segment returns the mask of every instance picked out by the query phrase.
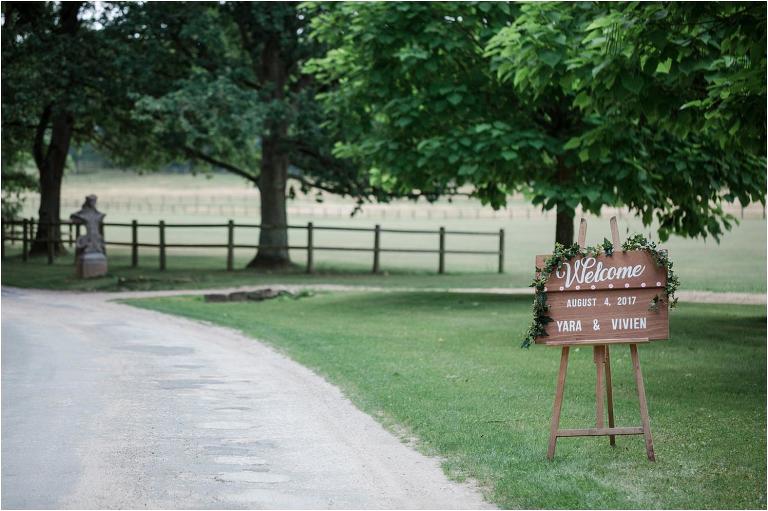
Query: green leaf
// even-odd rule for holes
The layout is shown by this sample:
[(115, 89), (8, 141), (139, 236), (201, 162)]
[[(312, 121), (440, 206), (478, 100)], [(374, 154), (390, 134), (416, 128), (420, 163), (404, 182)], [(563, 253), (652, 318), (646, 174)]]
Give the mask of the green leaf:
[(643, 84), (643, 79), (638, 75), (624, 73), (621, 77), (621, 83), (624, 88), (630, 92), (634, 94), (638, 94), (642, 90)]
[(502, 151), (501, 155), (503, 159), (507, 161), (511, 161), (517, 159), (518, 157), (518, 153), (514, 151), (510, 150), (504, 150), (506, 151)]
[(580, 92), (576, 97), (573, 102), (574, 106), (583, 109), (591, 104), (591, 99), (586, 92)]
[(448, 102), (452, 104), (453, 106), (457, 106), (462, 100), (462, 95), (457, 92), (454, 92), (447, 97)]
[(541, 61), (545, 63), (548, 67), (553, 68), (559, 63), (562, 57), (560, 53), (552, 52), (543, 52), (539, 57)]
[(697, 107), (702, 105), (703, 104), (701, 100), (694, 100), (683, 104), (680, 108), (680, 110), (684, 110), (689, 108), (692, 107)]
[(581, 144), (581, 138), (579, 137), (573, 137), (564, 144), (563, 149), (565, 150), (569, 150), (578, 148)]
[(600, 17), (587, 26), (586, 31), (590, 31), (606, 27), (614, 23), (613, 19), (609, 17)]
[(672, 64), (672, 60), (673, 59), (669, 58), (664, 61), (659, 63), (656, 68), (655, 73), (658, 74), (667, 74), (670, 72)]
[(612, 61), (609, 59), (603, 61), (599, 64), (593, 68), (591, 73), (593, 78), (594, 78)]
[(516, 86), (520, 84), (528, 75), (530, 72), (530, 68), (526, 67), (522, 67), (516, 71), (513, 81), (513, 85)]

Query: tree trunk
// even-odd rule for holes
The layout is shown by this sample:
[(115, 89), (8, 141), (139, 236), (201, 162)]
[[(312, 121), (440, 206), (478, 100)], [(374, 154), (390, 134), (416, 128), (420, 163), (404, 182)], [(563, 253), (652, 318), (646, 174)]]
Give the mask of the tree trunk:
[[(30, 255), (47, 254), (48, 228), (49, 223), (58, 224), (61, 218), (61, 187), (64, 169), (73, 131), (73, 118), (68, 112), (60, 112), (53, 115), (51, 135), (47, 150), (43, 154), (42, 143), (44, 134), (52, 109), (50, 105), (42, 115), (35, 144), (35, 158), (39, 173), (40, 189), (39, 224), (35, 237), (30, 249)], [(52, 232), (52, 239), (54, 255), (62, 255), (67, 253), (61, 241), (60, 227), (54, 225)]]
[[(53, 243), (53, 255), (64, 255), (66, 251), (61, 241), (61, 232), (58, 226), (61, 216), (61, 186), (64, 169), (74, 130), (74, 119), (72, 113), (57, 106), (56, 99), (44, 108), (37, 126), (33, 146), (33, 155), (39, 173), (40, 191), (39, 223), (36, 235), (30, 249), (30, 255), (47, 253), (49, 243)], [(83, 2), (62, 2), (60, 6), (58, 33), (65, 39), (59, 44), (69, 44), (79, 28), (78, 14)], [(46, 147), (45, 138), (50, 123), (51, 130), (50, 139)], [(49, 224), (54, 224), (53, 228), (49, 230)], [(49, 241), (49, 231), (52, 237)]]
[[(566, 204), (561, 202), (556, 205), (556, 224), (555, 241), (565, 246), (569, 246), (573, 244), (574, 240), (574, 219), (575, 211)], [(562, 156), (557, 156), (557, 182), (560, 186), (567, 187), (573, 176), (573, 169), (567, 166)]]
[(261, 220), (262, 227), (259, 236), (259, 249), (254, 259), (249, 263), (248, 267), (269, 268), (278, 268), (288, 266), (290, 262), (288, 248), (286, 197), (288, 162), (288, 157), (281, 148), (279, 137), (270, 137), (262, 140), (262, 155), (261, 172), (259, 180)]
[(556, 242), (569, 247), (574, 241), (574, 211), (563, 205), (557, 205), (556, 226)]
[[(287, 121), (279, 113), (276, 117), (267, 121), (265, 131), (262, 135), (261, 146), (262, 157), (259, 184), (261, 203), (261, 220), (262, 228), (259, 235), (259, 248), (254, 259), (249, 263), (248, 267), (275, 268), (285, 267), (290, 264), (288, 245), (286, 199), (289, 157), (286, 151)], [(277, 103), (284, 101), (288, 74), (287, 63), (281, 50), (281, 35), (273, 34), (265, 42), (260, 54), (258, 76), (271, 86), (271, 100)]]

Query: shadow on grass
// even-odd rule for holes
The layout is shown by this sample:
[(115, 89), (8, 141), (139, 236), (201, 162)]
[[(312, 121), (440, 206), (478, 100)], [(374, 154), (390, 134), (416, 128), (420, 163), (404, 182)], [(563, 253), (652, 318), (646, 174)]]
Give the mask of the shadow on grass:
[[(155, 267), (142, 266), (135, 268), (130, 265), (130, 256), (123, 253), (109, 254), (109, 273), (103, 277), (84, 280), (76, 277), (72, 257), (59, 258), (50, 266), (44, 258), (34, 257), (23, 263), (20, 254), (9, 254), (3, 261), (2, 284), (15, 287), (89, 291), (143, 291), (177, 289), (192, 289), (232, 287), (272, 284), (338, 284), (345, 285), (443, 288), (448, 287), (497, 287), (511, 285), (512, 276), (489, 273), (451, 273), (439, 275), (432, 271), (424, 270), (395, 269), (377, 274), (365, 271), (364, 267), (327, 264), (320, 264), (312, 274), (307, 274), (304, 266), (296, 264), (277, 270), (241, 268), (226, 272), (217, 258), (202, 256), (169, 256), (167, 269), (162, 271)], [(517, 277), (516, 286), (523, 277)]]

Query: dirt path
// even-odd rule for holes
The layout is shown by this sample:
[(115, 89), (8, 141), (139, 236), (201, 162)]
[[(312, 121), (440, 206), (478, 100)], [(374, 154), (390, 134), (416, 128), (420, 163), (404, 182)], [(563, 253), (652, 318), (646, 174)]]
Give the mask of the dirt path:
[(449, 508), (468, 509), (489, 507), (474, 488), (448, 481), (436, 460), (417, 453), (356, 408), (336, 388), (312, 372), (260, 343), (234, 331), (110, 302), (106, 299), (125, 295), (2, 289), (2, 508)]

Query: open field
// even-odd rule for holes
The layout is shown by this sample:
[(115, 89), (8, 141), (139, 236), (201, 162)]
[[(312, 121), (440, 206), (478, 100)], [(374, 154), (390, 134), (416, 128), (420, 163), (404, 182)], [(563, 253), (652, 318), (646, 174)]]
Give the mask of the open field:
[[(684, 304), (671, 314), (672, 339), (640, 348), (658, 462), (647, 462), (642, 437), (617, 437), (617, 448), (610, 449), (607, 438), (560, 439), (554, 463), (546, 462), (545, 455), (559, 351), (547, 348), (518, 349), (519, 337), (530, 319), (528, 297), (434, 293), (342, 293), (256, 303), (205, 304), (199, 296), (130, 300), (140, 306), (232, 327), (265, 341), (340, 386), (356, 405), (407, 438), (415, 437), (422, 452), (444, 456), (444, 469), (455, 478), (474, 477), (486, 488), (487, 496), (503, 508), (766, 508), (766, 393), (765, 307)], [(584, 427), (594, 422), (594, 368), (590, 349), (581, 348), (571, 358), (561, 427)], [(618, 425), (639, 425), (636, 396), (627, 347), (614, 347), (612, 357)]]
[[(114, 214), (151, 213), (155, 215), (185, 214), (227, 217), (258, 217), (259, 194), (252, 184), (230, 173), (218, 172), (205, 175), (174, 173), (145, 173), (140, 175), (134, 172), (114, 170), (65, 175), (62, 191), (63, 208), (78, 208), (86, 194), (97, 194), (104, 209)], [(496, 211), (482, 205), (478, 200), (460, 196), (450, 199), (442, 198), (432, 204), (421, 201), (417, 203), (405, 200), (396, 200), (386, 204), (367, 204), (355, 217), (372, 221), (386, 221), (396, 219), (432, 219), (436, 220), (461, 219), (490, 219), (531, 218), (541, 216), (542, 212), (519, 195), (508, 198), (508, 208)], [(330, 194), (323, 194), (321, 203), (317, 201), (315, 193), (304, 195), (296, 189), (296, 198), (288, 202), (289, 217), (310, 217), (315, 219), (348, 218), (354, 206), (354, 201)], [(744, 209), (737, 203), (724, 205), (726, 211), (738, 217), (751, 218), (765, 218), (764, 208), (759, 204), (750, 204)], [(37, 207), (37, 195), (30, 195), (28, 211), (33, 213)], [(604, 216), (622, 214), (621, 210), (605, 207)]]
[[(131, 269), (129, 252), (121, 248), (109, 247), (110, 276), (87, 283), (73, 283), (72, 257), (61, 258), (52, 268), (48, 268), (43, 257), (22, 264), (19, 257), (20, 243), (7, 247), (2, 276), (3, 284), (30, 287), (102, 287), (120, 277), (135, 278), (141, 276), (162, 281), (181, 280), (171, 287), (184, 287), (184, 280), (201, 281), (203, 286), (224, 285), (245, 285), (264, 281), (263, 276), (247, 270), (226, 273), (225, 249), (168, 249), (167, 272), (158, 272), (158, 253), (156, 249), (142, 248), (139, 254), (139, 268)], [(418, 285), (423, 282), (431, 287), (456, 287), (460, 282), (463, 287), (526, 287), (532, 279), (534, 256), (550, 246), (554, 222), (546, 219), (509, 221), (506, 225), (505, 274), (496, 274), (497, 256), (446, 255), (446, 276), (437, 276), (437, 255), (385, 253), (381, 255), (381, 267), (390, 277), (360, 276), (367, 285), (389, 285), (394, 276), (414, 274), (413, 283), (406, 276), (404, 285)], [(669, 249), (682, 283), (681, 289), (762, 293), (766, 292), (766, 223), (759, 219), (748, 219), (726, 236), (721, 244), (675, 238), (664, 244)], [(372, 266), (372, 254), (361, 252), (331, 252), (316, 250), (315, 265), (322, 278), (329, 279), (328, 273), (368, 273)], [(372, 233), (334, 231), (316, 231), (315, 246), (372, 247)], [(167, 242), (191, 242), (226, 243), (226, 229), (168, 230)], [(437, 235), (413, 235), (384, 233), (381, 247), (436, 248)], [(494, 250), (495, 238), (448, 236), (447, 249)], [(115, 228), (106, 229), (106, 236), (112, 241), (129, 241), (130, 228)], [(591, 223), (591, 239), (601, 239), (608, 234), (607, 222), (602, 219)], [(235, 268), (243, 268), (254, 254), (251, 249), (237, 249), (235, 253)], [(236, 231), (237, 242), (257, 243), (257, 230)], [(300, 274), (305, 262), (305, 251), (292, 251), (293, 261), (298, 265), (296, 279), (305, 279)], [(386, 227), (433, 228), (429, 223), (391, 222)], [(140, 241), (157, 242), (157, 229), (140, 229)], [(326, 220), (320, 225), (342, 225), (371, 226), (364, 222)], [(450, 227), (454, 229), (481, 229), (476, 223), (453, 221)], [(292, 243), (302, 245), (305, 231), (296, 230), (290, 233)], [(207, 219), (169, 218), (169, 221), (203, 221)], [(205, 270), (208, 275), (196, 275)], [(309, 276), (310, 282), (319, 278)]]
[[(386, 228), (434, 230), (435, 234), (382, 233), (382, 248), (438, 249), (438, 227), (445, 226), (447, 230), (482, 231), (492, 233), (505, 229), (505, 275), (495, 275), (498, 261), (495, 255), (446, 255), (447, 280), (464, 280), (468, 287), (525, 287), (531, 280), (535, 255), (546, 252), (553, 244), (555, 217), (535, 211), (520, 198), (514, 198), (511, 205), (512, 217), (503, 209), (495, 219), (490, 208), (480, 208), (478, 202), (462, 199), (452, 204), (442, 201), (435, 205), (403, 203), (365, 207), (364, 211), (388, 212), (384, 218), (364, 216), (351, 218), (332, 213), (325, 217), (307, 216), (313, 207), (327, 208), (350, 207), (350, 202), (332, 197), (323, 205), (315, 205), (305, 197), (289, 204), (298, 209), (288, 217), (291, 225), (306, 225), (310, 220), (319, 226), (373, 227), (377, 223)], [(232, 220), (243, 223), (258, 223), (258, 193), (237, 177), (217, 174), (211, 179), (199, 176), (159, 174), (139, 176), (122, 172), (106, 172), (97, 174), (73, 175), (65, 179), (63, 194), (79, 206), (84, 195), (92, 192), (102, 196), (144, 201), (155, 209), (134, 211), (104, 209), (108, 222), (124, 222), (136, 219), (140, 222), (155, 223), (162, 218), (169, 223), (225, 223), (231, 217), (210, 213), (159, 212), (164, 195), (184, 196), (191, 205), (196, 197), (216, 196), (225, 207), (242, 193), (255, 203), (247, 216), (236, 208)], [(752, 205), (750, 214), (718, 243), (713, 240), (693, 240), (674, 237), (664, 244), (669, 250), (682, 283), (681, 289), (764, 293), (766, 289), (766, 221), (759, 215), (761, 208)], [(178, 279), (206, 280), (204, 286), (227, 285), (240, 281), (244, 285), (259, 279), (250, 272), (227, 274), (216, 271), (225, 269), (225, 249), (169, 249), (168, 272), (158, 275), (158, 254), (156, 249), (141, 248), (139, 270), (129, 269), (124, 251), (113, 247), (109, 249), (112, 279), (142, 275), (163, 280), (179, 271)], [(437, 254), (382, 253), (380, 269), (391, 274), (416, 274), (416, 283), (437, 270)], [(315, 260), (318, 270), (340, 270), (344, 273), (370, 271), (373, 261), (371, 252), (342, 252), (315, 250)], [(373, 247), (373, 233), (367, 232), (317, 231), (314, 238), (315, 246)], [(226, 243), (226, 228), (205, 229), (167, 229), (167, 243)], [(445, 241), (447, 250), (498, 250), (498, 238), (448, 234)], [(49, 270), (22, 269), (12, 257), (4, 262), (3, 284), (34, 285), (24, 274), (41, 272), (53, 277)], [(607, 216), (600, 218), (589, 217), (588, 243), (596, 243), (609, 236)], [(640, 232), (655, 236), (636, 219), (624, 217), (619, 221), (621, 234)], [(235, 243), (257, 244), (258, 229), (236, 229)], [(130, 227), (109, 227), (105, 234), (110, 241), (130, 241)], [(460, 210), (482, 212), (485, 217), (443, 218), (440, 213)], [(251, 249), (236, 249), (235, 267), (243, 268), (254, 254)], [(288, 236), (292, 245), (306, 245), (306, 230), (292, 228)], [(157, 228), (139, 228), (140, 242), (157, 243)], [(298, 266), (305, 265), (305, 251), (295, 249), (290, 256)], [(438, 283), (443, 277), (428, 280), (429, 287), (451, 287)], [(58, 284), (38, 282), (39, 286), (63, 286), (62, 277), (55, 277)], [(209, 276), (194, 276), (196, 269), (213, 271)], [(8, 256), (18, 252), (18, 244), (8, 248)], [(24, 213), (31, 217), (34, 211), (31, 202)], [(172, 287), (184, 287), (182, 281)], [(96, 281), (92, 286), (105, 287)], [(68, 258), (61, 262), (72, 264)]]

